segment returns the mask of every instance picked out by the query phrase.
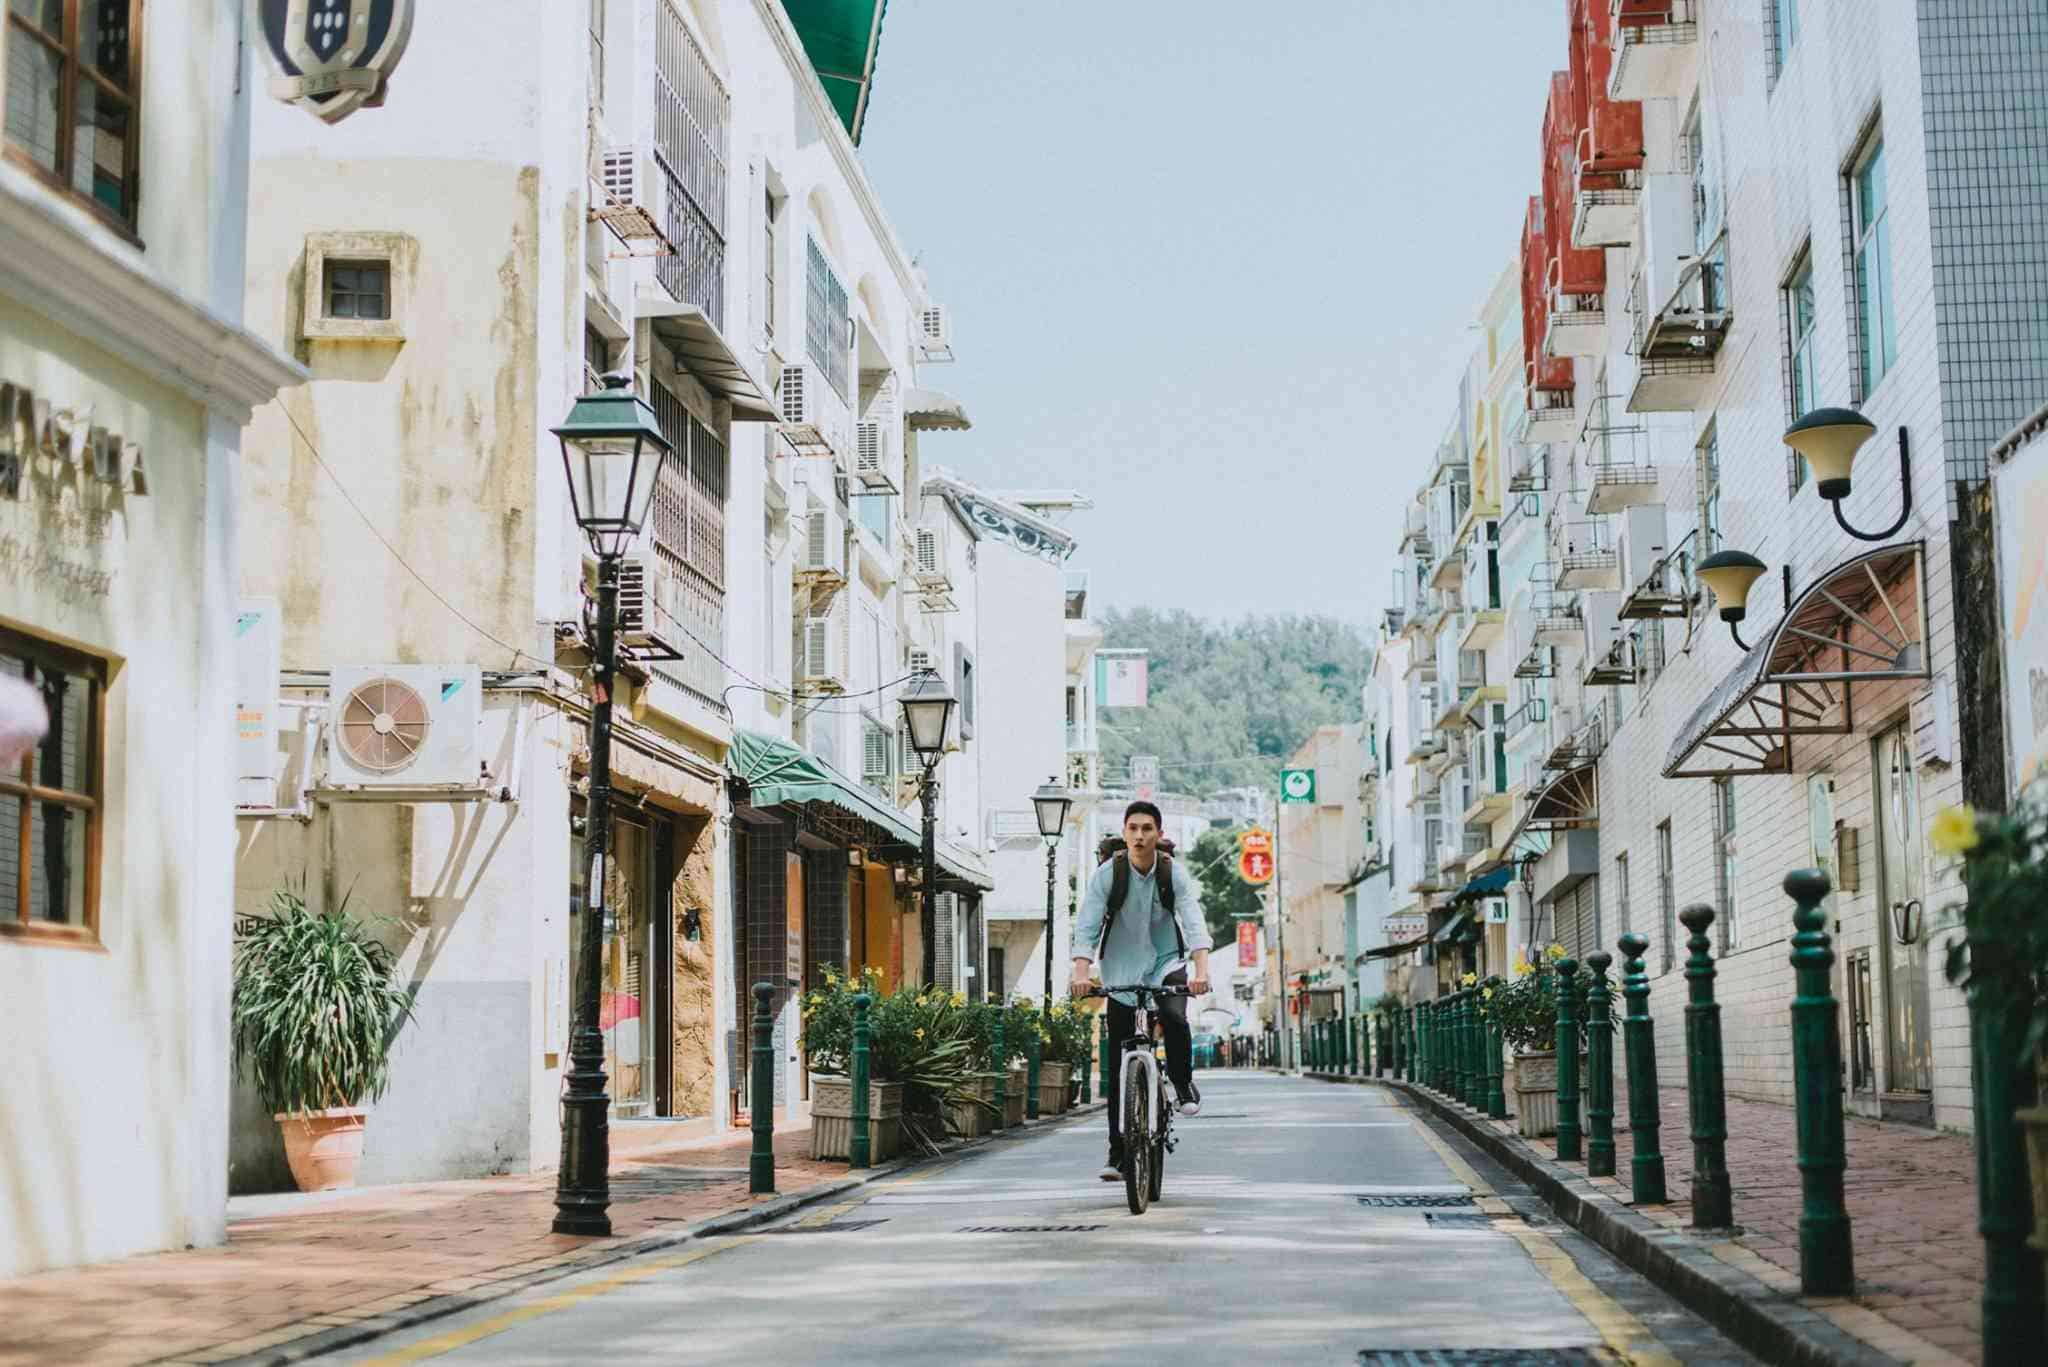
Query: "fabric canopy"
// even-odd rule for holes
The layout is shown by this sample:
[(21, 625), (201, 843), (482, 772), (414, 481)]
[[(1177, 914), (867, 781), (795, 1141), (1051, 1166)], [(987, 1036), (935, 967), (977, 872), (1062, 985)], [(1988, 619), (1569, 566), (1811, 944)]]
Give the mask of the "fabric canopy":
[(938, 390), (913, 385), (905, 391), (903, 405), (906, 425), (914, 431), (971, 431), (972, 423), (962, 402)]
[(886, 0), (784, 0), (783, 6), (838, 117), (855, 144), (859, 145), (872, 86)]
[(1452, 940), (1470, 918), (1471, 914), (1470, 909), (1461, 909), (1456, 915), (1430, 937), (1439, 944)]
[(1511, 868), (1505, 864), (1468, 882), (1452, 897), (1454, 903), (1500, 892), (1506, 887), (1511, 875)]
[(1430, 937), (1425, 935), (1413, 939), (1379, 946), (1364, 951), (1357, 956), (1360, 962), (1370, 959), (1389, 958), (1421, 947), (1429, 942)]
[[(733, 775), (747, 783), (754, 807), (827, 804), (879, 830), (879, 842), (921, 849), (921, 833), (900, 811), (865, 787), (846, 778), (825, 761), (789, 741), (741, 729), (735, 733), (727, 763)], [(985, 892), (994, 890), (994, 881), (969, 853), (941, 841), (936, 855), (942, 876)]]

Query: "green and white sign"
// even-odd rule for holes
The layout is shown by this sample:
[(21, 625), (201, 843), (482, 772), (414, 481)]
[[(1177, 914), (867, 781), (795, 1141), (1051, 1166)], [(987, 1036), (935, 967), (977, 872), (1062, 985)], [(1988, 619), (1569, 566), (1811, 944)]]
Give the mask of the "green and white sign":
[(1286, 803), (1314, 803), (1316, 799), (1316, 777), (1314, 769), (1287, 769), (1281, 771), (1281, 802)]

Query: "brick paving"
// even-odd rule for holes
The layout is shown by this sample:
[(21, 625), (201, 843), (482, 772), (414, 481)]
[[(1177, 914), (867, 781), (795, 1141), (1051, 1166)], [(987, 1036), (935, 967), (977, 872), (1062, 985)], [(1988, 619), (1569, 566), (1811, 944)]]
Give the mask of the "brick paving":
[[(1974, 1145), (1967, 1136), (1846, 1116), (1845, 1202), (1851, 1221), (1857, 1282), (1853, 1298), (1808, 1298), (1799, 1296), (1797, 1227), (1801, 1206), (1793, 1107), (1729, 1096), (1727, 1156), (1738, 1237), (1709, 1244), (1708, 1250), (1789, 1298), (1810, 1306), (1873, 1347), (1909, 1363), (1982, 1362), (1979, 1303), (1985, 1264), (1978, 1229)], [(1680, 1088), (1663, 1088), (1660, 1098), (1661, 1139), (1670, 1205), (1642, 1208), (1641, 1213), (1673, 1228), (1690, 1224), (1692, 1161), (1687, 1094)], [(1594, 1179), (1594, 1184), (1627, 1204), (1631, 1147), (1625, 1090), (1617, 1086), (1617, 1179)], [(1535, 1149), (1547, 1158), (1555, 1154), (1553, 1141), (1542, 1140)]]
[[(239, 1356), (447, 1294), (469, 1292), (590, 1257), (592, 1252), (771, 1199), (748, 1195), (746, 1165), (752, 1138), (741, 1135), (613, 1158), (613, 1240), (552, 1235), (554, 1175), (540, 1174), (366, 1189), (335, 1198), (307, 1197), (256, 1203), (288, 1210), (231, 1221), (225, 1247), (157, 1254), (0, 1282), (0, 1364), (93, 1364), (98, 1367), (161, 1362), (211, 1362)], [(776, 1136), (777, 1191), (786, 1196), (847, 1177), (845, 1163), (811, 1161), (809, 1129), (781, 1129)]]

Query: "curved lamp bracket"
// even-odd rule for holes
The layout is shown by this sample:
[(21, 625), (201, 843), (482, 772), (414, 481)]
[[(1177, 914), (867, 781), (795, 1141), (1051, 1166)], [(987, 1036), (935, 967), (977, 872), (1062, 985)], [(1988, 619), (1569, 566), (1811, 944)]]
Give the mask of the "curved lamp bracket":
[(1898, 442), (1900, 459), (1902, 508), (1896, 521), (1885, 531), (1873, 534), (1860, 531), (1845, 519), (1840, 498), (1831, 500), (1836, 520), (1843, 530), (1853, 537), (1866, 542), (1878, 542), (1888, 540), (1904, 528), (1913, 510), (1908, 432), (1906, 427), (1900, 426), (1898, 434)]

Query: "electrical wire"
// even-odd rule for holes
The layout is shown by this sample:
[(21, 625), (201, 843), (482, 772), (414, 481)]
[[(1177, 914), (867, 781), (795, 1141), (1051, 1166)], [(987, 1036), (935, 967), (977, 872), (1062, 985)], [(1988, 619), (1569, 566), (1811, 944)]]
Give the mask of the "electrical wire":
[(533, 655), (499, 638), (476, 622), (450, 601), (412, 566), (362, 509), (325, 460), (317, 446), (299, 424), (287, 405), (280, 404), (279, 408), (299, 439), (351, 509), (386, 550), (435, 600), (478, 635), (512, 653), (515, 658), (530, 660), (546, 669), (553, 669), (553, 662)]

